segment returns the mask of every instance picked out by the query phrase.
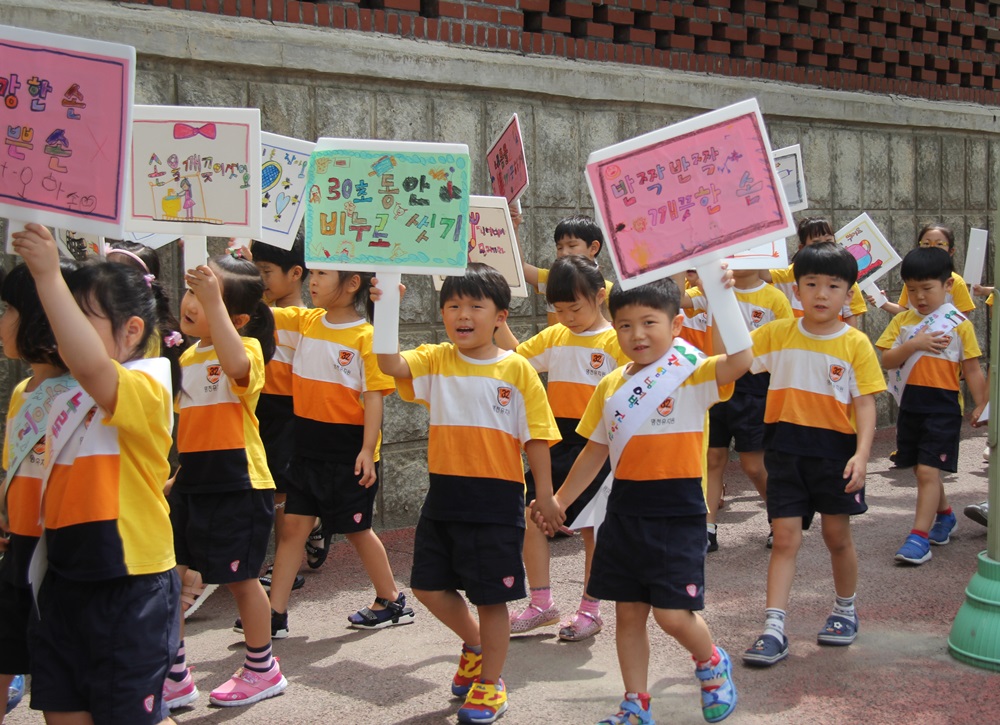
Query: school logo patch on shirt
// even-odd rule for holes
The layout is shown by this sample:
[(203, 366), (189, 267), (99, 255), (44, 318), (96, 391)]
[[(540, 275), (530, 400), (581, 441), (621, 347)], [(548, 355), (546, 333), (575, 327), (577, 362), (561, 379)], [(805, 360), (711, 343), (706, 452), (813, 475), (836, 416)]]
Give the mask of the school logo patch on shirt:
[(222, 371), (221, 364), (214, 364), (206, 366), (207, 379), (209, 383), (214, 384), (220, 380)]
[(511, 401), (512, 393), (512, 388), (503, 386), (497, 388), (497, 401), (501, 407), (507, 407)]
[(666, 417), (670, 415), (673, 411), (674, 407), (674, 398), (668, 397), (658, 406), (657, 411), (660, 415)]
[(596, 370), (601, 368), (604, 364), (605, 358), (605, 353), (595, 352), (591, 354), (590, 363), (591, 368)]
[(43, 455), (45, 450), (45, 437), (43, 436), (39, 442), (32, 448), (32, 453), (36, 455)]
[(341, 367), (345, 367), (350, 364), (354, 357), (355, 353), (347, 350), (340, 350), (339, 353), (338, 362)]
[(751, 318), (752, 322), (755, 327), (760, 325), (764, 318), (764, 311), (758, 308), (754, 308), (751, 313)]
[(841, 365), (837, 364), (831, 364), (829, 371), (829, 379), (835, 383), (841, 380), (842, 377), (845, 372), (845, 367)]

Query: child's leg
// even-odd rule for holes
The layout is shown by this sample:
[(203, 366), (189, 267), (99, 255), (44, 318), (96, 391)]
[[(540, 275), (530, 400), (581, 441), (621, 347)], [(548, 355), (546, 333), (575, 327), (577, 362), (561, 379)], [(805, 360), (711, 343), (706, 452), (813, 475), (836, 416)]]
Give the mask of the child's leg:
[(767, 473), (764, 463), (764, 455), (763, 451), (747, 451), (739, 453), (740, 459), (741, 467), (746, 476), (748, 477), (762, 499), (766, 501), (766, 495)]
[(517, 633), (526, 633), (539, 627), (557, 623), (559, 619), (559, 610), (554, 606), (550, 583), (550, 548), (548, 539), (534, 524), (530, 519), (530, 513), (526, 512), (526, 524), (522, 554), (530, 592), (530, 603), (521, 611), (514, 610), (509, 616), (511, 631)]
[(661, 629), (676, 640), (682, 646), (690, 652), (697, 662), (705, 662), (711, 659), (714, 652), (712, 638), (707, 625), (702, 617), (694, 611), (652, 608), (654, 618)]
[(580, 530), (584, 545), (585, 554), (583, 588), (580, 604), (573, 617), (561, 627), (559, 634), (560, 639), (571, 641), (579, 641), (587, 639), (599, 633), (603, 627), (603, 621), (600, 615), (600, 600), (589, 595), (587, 591), (596, 542), (593, 527)]
[(858, 572), (857, 556), (850, 528), (850, 516), (845, 514), (835, 515), (823, 514), (821, 518), (823, 539), (830, 553), (835, 590), (838, 597), (845, 598), (852, 598), (856, 591)]
[(280, 541), (285, 518), (285, 506), (287, 494), (283, 492), (279, 493), (275, 492), (274, 497), (275, 510), (274, 519), (274, 531), (276, 541)]
[(795, 573), (797, 553), (800, 547), (802, 538), (802, 517), (782, 517), (773, 520), (774, 542), (769, 561), (767, 584), (766, 607), (786, 610)]
[[(270, 608), (279, 613), (286, 613), (294, 580), (301, 563), (303, 548), (313, 527), (314, 517), (294, 514), (283, 515), (284, 521), (275, 556), (270, 593)], [(276, 524), (276, 534), (278, 529)]]
[[(397, 600), (400, 593), (396, 585), (384, 546), (371, 528), (362, 531), (346, 534), (346, 538), (354, 547), (375, 589), (377, 597), (393, 602)], [(374, 610), (381, 610), (386, 608), (376, 601), (370, 608)]]
[(2, 725), (8, 701), (8, 695), (10, 686), (14, 679), (15, 675), (10, 675), (0, 674), (0, 725)]
[(54, 712), (50, 711), (44, 713), (44, 718), (47, 725), (93, 725), (94, 722), (90, 712)]
[(651, 606), (646, 602), (617, 602), (615, 607), (616, 615), (616, 645), (619, 663), (626, 692), (639, 693), (648, 693), (648, 682), (649, 646), (647, 623)]
[(511, 627), (506, 603), (488, 605), (478, 605), (479, 627), (482, 649), (482, 681), (495, 683), (499, 681), (509, 648)]
[(939, 469), (918, 463), (915, 468), (918, 489), (916, 509), (913, 528), (917, 531), (924, 532), (929, 532), (937, 512), (948, 507), (941, 479), (941, 473)]
[(442, 590), (434, 591), (414, 589), (413, 594), (435, 617), (461, 638), (464, 644), (474, 647), (480, 647), (482, 643), (479, 624), (473, 616), (464, 598), (455, 590)]
[(237, 605), (244, 632), (244, 638), (248, 647), (256, 649), (270, 645), (271, 641), (270, 612), (270, 603), (267, 595), (257, 578), (231, 583), (226, 585), (233, 595)]
[(729, 459), (729, 448), (707, 448), (707, 498), (708, 506), (707, 523), (714, 525), (716, 521), (718, 506), (723, 494), (723, 481), (724, 471)]

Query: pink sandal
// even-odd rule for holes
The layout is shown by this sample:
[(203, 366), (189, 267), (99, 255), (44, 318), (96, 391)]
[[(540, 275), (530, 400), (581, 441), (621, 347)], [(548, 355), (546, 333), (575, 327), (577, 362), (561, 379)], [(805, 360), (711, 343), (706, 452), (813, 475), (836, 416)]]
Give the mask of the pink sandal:
[(540, 627), (555, 624), (559, 621), (560, 613), (554, 605), (544, 610), (534, 604), (530, 604), (519, 614), (511, 613), (511, 634), (519, 634), (528, 632)]
[(585, 611), (578, 610), (571, 621), (564, 623), (561, 628), (559, 634), (559, 638), (566, 641), (581, 641), (594, 636), (602, 630), (603, 626), (603, 622), (599, 614), (597, 615), (591, 614)]

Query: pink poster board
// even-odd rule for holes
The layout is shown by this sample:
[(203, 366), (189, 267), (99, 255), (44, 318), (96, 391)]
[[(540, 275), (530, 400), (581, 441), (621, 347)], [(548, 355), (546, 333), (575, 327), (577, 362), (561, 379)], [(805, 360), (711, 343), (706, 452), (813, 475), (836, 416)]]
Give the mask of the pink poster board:
[(621, 284), (627, 289), (787, 236), (796, 230), (773, 163), (770, 145), (756, 99), (751, 99), (591, 153), (586, 175), (598, 219), (602, 225)]
[(514, 203), (525, 191), (529, 183), (524, 145), (517, 114), (515, 113), (503, 130), (491, 145), (486, 155), (486, 162), (490, 177), (491, 192), (493, 196), (502, 196), (510, 203)]
[(4, 142), (0, 152), (0, 214), (18, 225), (27, 221), (68, 227), (85, 234), (120, 236), (123, 230), (127, 156), (130, 143), (136, 49), (128, 46), (0, 25), (0, 92)]

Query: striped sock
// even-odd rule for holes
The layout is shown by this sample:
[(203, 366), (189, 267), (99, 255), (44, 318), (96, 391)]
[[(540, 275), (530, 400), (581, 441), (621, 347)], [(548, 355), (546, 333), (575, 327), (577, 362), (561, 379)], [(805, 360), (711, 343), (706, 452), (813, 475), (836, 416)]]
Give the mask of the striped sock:
[(168, 678), (176, 682), (180, 682), (184, 680), (187, 674), (186, 655), (185, 645), (183, 640), (181, 640), (177, 655), (173, 664), (167, 674)]
[(765, 608), (765, 621), (764, 634), (769, 634), (775, 637), (781, 643), (784, 637), (784, 632), (786, 611), (776, 608)]
[(856, 615), (855, 604), (856, 594), (847, 598), (836, 595), (835, 604), (832, 611), (833, 615), (841, 616), (853, 620)]
[(246, 654), (244, 668), (259, 673), (266, 673), (274, 666), (274, 660), (272, 656), (272, 646), (270, 641), (266, 646), (256, 648), (246, 645)]

